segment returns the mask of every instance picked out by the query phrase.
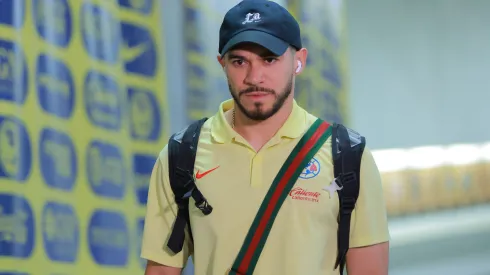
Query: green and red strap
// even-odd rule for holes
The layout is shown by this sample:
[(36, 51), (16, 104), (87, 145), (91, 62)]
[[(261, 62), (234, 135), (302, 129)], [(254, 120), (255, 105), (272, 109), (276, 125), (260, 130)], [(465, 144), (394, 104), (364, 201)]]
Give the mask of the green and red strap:
[(274, 221), (280, 209), (288, 194), (291, 190), (299, 176), (308, 163), (315, 155), (325, 142), (331, 135), (332, 131), (330, 125), (318, 118), (311, 126), (295, 147), (285, 162), (276, 176), (258, 211), (235, 261), (228, 275), (247, 275), (252, 274), (256, 266), (261, 253), (271, 230)]

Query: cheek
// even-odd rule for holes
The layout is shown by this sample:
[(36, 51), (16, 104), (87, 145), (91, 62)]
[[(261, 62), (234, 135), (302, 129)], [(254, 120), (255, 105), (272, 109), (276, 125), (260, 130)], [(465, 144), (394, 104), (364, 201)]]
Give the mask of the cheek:
[(278, 69), (279, 70), (272, 71), (269, 78), (271, 83), (276, 89), (283, 89), (289, 79), (292, 77), (292, 74), (290, 70)]
[(293, 68), (289, 67), (291, 66), (286, 66), (283, 64), (278, 64), (269, 68), (268, 69), (268, 73), (271, 79), (275, 80), (273, 81), (278, 81), (283, 80), (289, 77), (293, 74)]
[(230, 85), (234, 88), (240, 87), (243, 83), (244, 78), (243, 75), (235, 70), (229, 70), (227, 71), (226, 72), (226, 76), (228, 81)]

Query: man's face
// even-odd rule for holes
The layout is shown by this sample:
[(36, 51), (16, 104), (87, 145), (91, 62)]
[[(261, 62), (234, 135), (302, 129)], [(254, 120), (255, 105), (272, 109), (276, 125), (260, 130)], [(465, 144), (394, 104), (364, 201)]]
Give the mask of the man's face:
[(243, 44), (227, 53), (221, 61), (224, 66), (227, 77), (230, 92), (234, 99), (238, 108), (250, 119), (259, 121), (265, 120), (275, 114), (284, 104), (289, 99), (293, 96), (292, 93), (295, 66), (294, 57), (292, 51), (288, 50), (281, 56), (276, 56), (266, 49), (258, 45), (252, 44)]

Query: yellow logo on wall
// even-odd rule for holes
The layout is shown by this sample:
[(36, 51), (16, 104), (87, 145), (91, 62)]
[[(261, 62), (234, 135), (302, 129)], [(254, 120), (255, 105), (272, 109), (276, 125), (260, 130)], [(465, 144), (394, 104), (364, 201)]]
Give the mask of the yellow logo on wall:
[(141, 274), (145, 264), (139, 257), (149, 176), (157, 156), (167, 139), (168, 119), (165, 85), (165, 73), (162, 57), (161, 9), (159, 1), (145, 0), (120, 0), (116, 1), (90, 0), (71, 1), (67, 0), (1, 0), (0, 5), (0, 275), (72, 274)]

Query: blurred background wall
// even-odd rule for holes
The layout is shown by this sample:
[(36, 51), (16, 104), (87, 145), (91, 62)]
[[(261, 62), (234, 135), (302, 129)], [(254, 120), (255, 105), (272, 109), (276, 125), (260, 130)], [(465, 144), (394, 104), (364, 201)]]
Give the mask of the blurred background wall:
[[(219, 28), (224, 13), (239, 1), (197, 0), (167, 1), (137, 0), (0, 0), (0, 275), (75, 274), (143, 274), (144, 262), (138, 257), (149, 175), (154, 161), (170, 133), (177, 131), (192, 120), (215, 113), (220, 102), (229, 97), (224, 75), (216, 60)], [(301, 23), (304, 45), (310, 50), (306, 69), (297, 81), (296, 98), (301, 105), (322, 118), (343, 122), (366, 136), (382, 174), (391, 232), (390, 274), (453, 274), (476, 275), (490, 274), (490, 132), (484, 121), (489, 117), (490, 65), (489, 2), (484, 0), (387, 1), (283, 0), (277, 2), (287, 7)], [(190, 260), (184, 274), (193, 274)]]
[(371, 138), (370, 145), (377, 149), (461, 143), (481, 143), (490, 141), (490, 132), (485, 125), (485, 118), (490, 117), (490, 110), (487, 106), (490, 87), (490, 37), (485, 29), (490, 25), (490, 2), (483, 0), (460, 1), (456, 0), (404, 1), (372, 0), (374, 1), (344, 1), (347, 5), (350, 91), (351, 125)]

